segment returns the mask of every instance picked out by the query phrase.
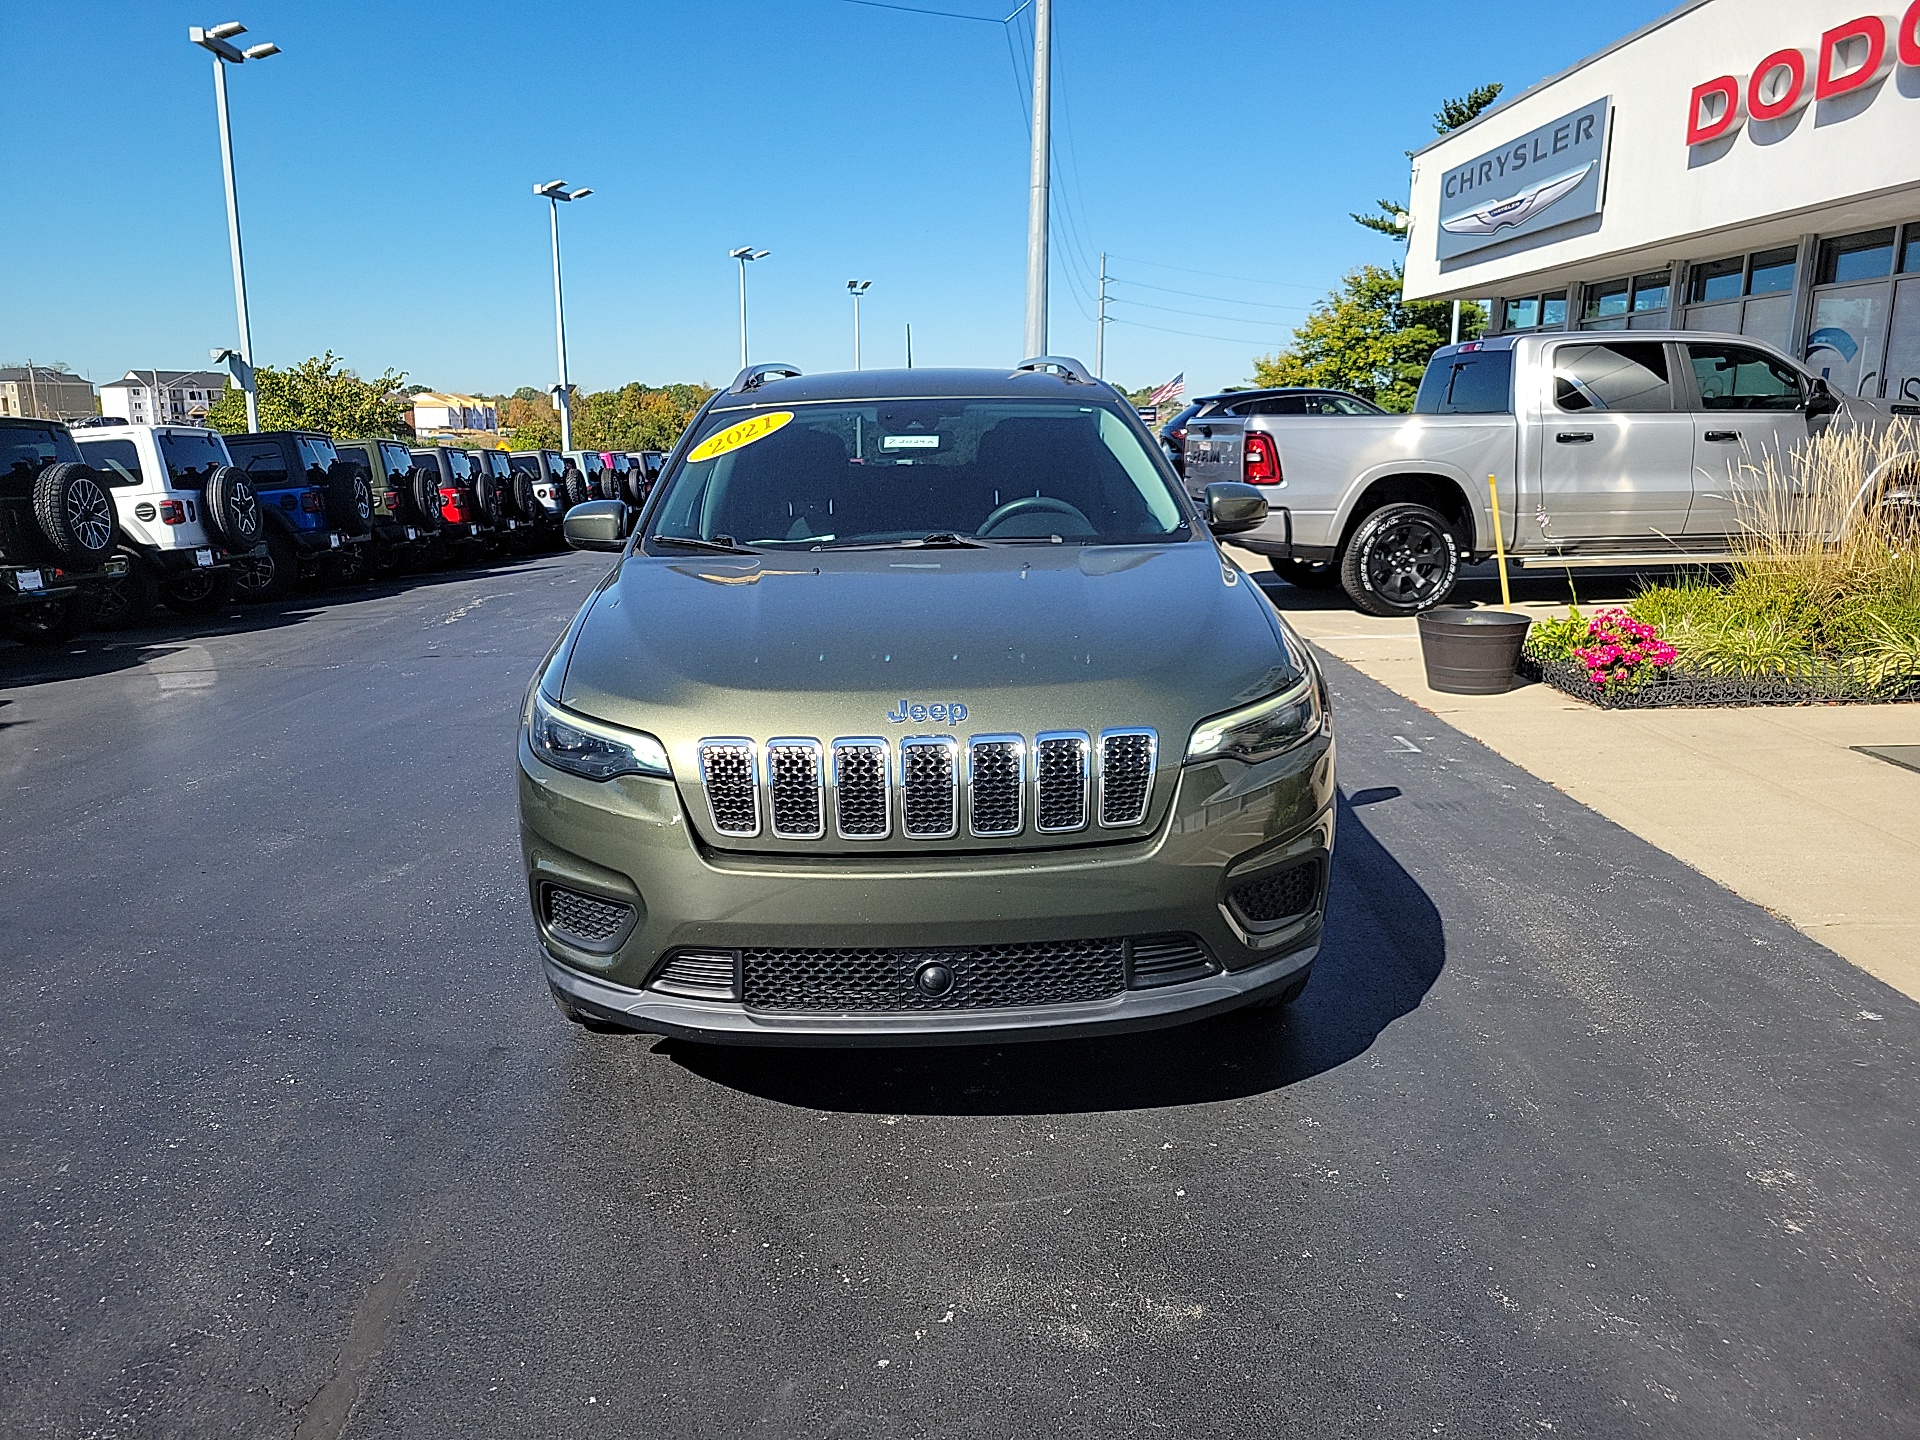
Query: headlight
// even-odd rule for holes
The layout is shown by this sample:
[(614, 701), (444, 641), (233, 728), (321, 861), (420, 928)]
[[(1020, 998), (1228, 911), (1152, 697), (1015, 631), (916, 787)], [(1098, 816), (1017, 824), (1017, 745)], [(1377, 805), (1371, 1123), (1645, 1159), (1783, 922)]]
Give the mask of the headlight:
[(1252, 763), (1267, 760), (1309, 740), (1321, 727), (1323, 718), (1317, 687), (1310, 672), (1284, 693), (1233, 712), (1201, 722), (1193, 731), (1184, 757), (1187, 763), (1226, 757)]
[(671, 778), (671, 769), (665, 749), (655, 737), (589, 719), (555, 705), (536, 689), (534, 694), (529, 727), (530, 746), (537, 757), (553, 767), (596, 781), (632, 774)]

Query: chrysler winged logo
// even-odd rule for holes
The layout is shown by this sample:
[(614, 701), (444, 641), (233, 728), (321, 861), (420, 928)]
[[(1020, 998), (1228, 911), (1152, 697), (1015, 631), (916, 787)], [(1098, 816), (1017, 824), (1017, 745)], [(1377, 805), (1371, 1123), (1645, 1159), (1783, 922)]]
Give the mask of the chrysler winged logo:
[(1578, 170), (1542, 183), (1507, 199), (1441, 222), (1442, 228), (1450, 233), (1466, 235), (1493, 235), (1505, 229), (1519, 227), (1551, 207), (1579, 187), (1597, 162), (1590, 161)]

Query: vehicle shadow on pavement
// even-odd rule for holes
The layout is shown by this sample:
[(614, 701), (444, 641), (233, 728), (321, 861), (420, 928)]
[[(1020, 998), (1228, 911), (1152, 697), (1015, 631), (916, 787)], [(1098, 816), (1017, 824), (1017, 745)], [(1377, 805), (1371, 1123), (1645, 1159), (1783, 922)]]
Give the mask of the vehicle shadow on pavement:
[[(661, 1041), (656, 1050), (704, 1079), (779, 1103), (826, 1111), (943, 1115), (1055, 1114), (1179, 1106), (1235, 1099), (1266, 1093), (1321, 1074), (1365, 1053), (1390, 1024), (1417, 1008), (1446, 963), (1441, 915), (1426, 893), (1377, 840), (1342, 795), (1325, 942), (1304, 995), (1286, 1010), (1247, 1010), (1180, 1027), (1130, 1036), (998, 1046), (840, 1050), (751, 1049)], [(1361, 803), (1388, 797), (1363, 791)]]

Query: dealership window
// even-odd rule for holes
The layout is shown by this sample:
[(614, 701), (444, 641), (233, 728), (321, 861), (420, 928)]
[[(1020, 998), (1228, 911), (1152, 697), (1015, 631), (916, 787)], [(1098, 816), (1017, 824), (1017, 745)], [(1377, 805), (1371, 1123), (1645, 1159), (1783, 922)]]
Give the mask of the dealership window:
[(1498, 328), (1502, 331), (1535, 330), (1560, 330), (1566, 328), (1568, 308), (1567, 295), (1562, 291), (1545, 294), (1504, 300), (1501, 306), (1501, 322)]
[(1748, 335), (1789, 351), (1797, 248), (1791, 246), (1693, 264), (1690, 269), (1682, 328)]
[(1587, 287), (1583, 318), (1583, 328), (1625, 328), (1630, 308), (1631, 282), (1626, 279), (1594, 283)]
[(1920, 221), (1905, 226), (1898, 277), (1894, 281), (1891, 319), (1884, 368), (1885, 379), (1881, 394), (1897, 405), (1920, 405)]
[[(1809, 366), (1842, 394), (1878, 397), (1886, 384), (1891, 320), (1898, 296), (1891, 281), (1901, 232), (1888, 228), (1825, 239), (1820, 243), (1811, 315), (1804, 353)], [(1897, 395), (1903, 375), (1891, 387)]]

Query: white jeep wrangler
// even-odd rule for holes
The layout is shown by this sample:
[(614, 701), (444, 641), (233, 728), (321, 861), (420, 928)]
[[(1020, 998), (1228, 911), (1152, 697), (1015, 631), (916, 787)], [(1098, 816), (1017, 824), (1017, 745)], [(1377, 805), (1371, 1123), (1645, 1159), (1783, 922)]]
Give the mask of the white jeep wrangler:
[(181, 614), (204, 614), (228, 602), (231, 587), (230, 558), (253, 554), (262, 542), (263, 517), (257, 495), (244, 473), (233, 466), (222, 436), (216, 431), (190, 426), (112, 425), (83, 427), (73, 433), (84, 457), (111, 485), (119, 522), (119, 548), (129, 559), (128, 575), (99, 599), (97, 623), (107, 627), (140, 624), (158, 602)]

